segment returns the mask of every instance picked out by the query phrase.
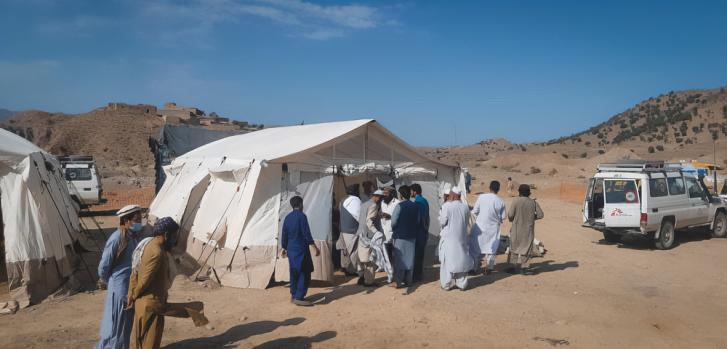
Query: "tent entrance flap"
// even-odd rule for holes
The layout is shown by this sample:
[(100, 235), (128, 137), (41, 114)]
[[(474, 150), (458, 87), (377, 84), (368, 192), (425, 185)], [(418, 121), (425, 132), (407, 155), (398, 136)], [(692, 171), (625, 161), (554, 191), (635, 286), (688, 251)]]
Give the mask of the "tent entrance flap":
[[(312, 237), (322, 252), (320, 256), (313, 256), (314, 269), (312, 280), (333, 281), (333, 262), (331, 257), (332, 227), (332, 214), (333, 176), (326, 173), (306, 171), (291, 165), (281, 176), (281, 189), (279, 213), (280, 224), (278, 228), (278, 243), (282, 235), (282, 223), (286, 217), (292, 210), (289, 200), (295, 196), (301, 196), (303, 200), (303, 211), (308, 219)], [(288, 281), (288, 268), (286, 259), (278, 259), (276, 262), (275, 281)]]

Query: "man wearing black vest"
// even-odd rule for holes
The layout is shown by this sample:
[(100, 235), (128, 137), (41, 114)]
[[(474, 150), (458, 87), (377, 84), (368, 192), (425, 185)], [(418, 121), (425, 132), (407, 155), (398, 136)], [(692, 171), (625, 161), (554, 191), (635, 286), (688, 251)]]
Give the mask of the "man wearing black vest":
[(347, 187), (346, 190), (348, 196), (342, 201), (340, 209), (340, 235), (337, 246), (341, 251), (341, 266), (347, 275), (358, 275), (359, 267), (359, 260), (357, 252), (357, 233), (359, 225), (358, 221), (360, 213), (361, 202), (359, 198), (359, 184), (354, 184)]

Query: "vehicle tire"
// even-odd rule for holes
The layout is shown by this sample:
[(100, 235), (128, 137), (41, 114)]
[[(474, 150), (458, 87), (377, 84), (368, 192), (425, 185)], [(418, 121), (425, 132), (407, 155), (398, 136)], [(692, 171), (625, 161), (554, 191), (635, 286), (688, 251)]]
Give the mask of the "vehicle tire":
[(604, 240), (610, 243), (617, 243), (621, 241), (621, 237), (619, 234), (609, 231), (603, 231), (603, 234)]
[(722, 210), (716, 213), (714, 220), (712, 232), (712, 237), (719, 238), (723, 238), (727, 236), (727, 216)]
[(669, 220), (666, 220), (662, 222), (658, 238), (656, 239), (655, 244), (656, 248), (661, 250), (665, 250), (669, 249), (673, 247), (675, 243), (675, 231), (673, 222)]

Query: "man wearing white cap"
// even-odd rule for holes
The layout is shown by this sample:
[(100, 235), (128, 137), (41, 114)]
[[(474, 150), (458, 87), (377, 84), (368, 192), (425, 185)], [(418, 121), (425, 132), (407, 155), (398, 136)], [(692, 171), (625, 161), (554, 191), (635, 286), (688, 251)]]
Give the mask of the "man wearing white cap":
[(372, 256), (374, 250), (371, 245), (371, 241), (376, 234), (382, 234), (379, 211), (379, 203), (384, 194), (382, 190), (377, 190), (371, 194), (369, 200), (361, 204), (359, 217), (358, 219), (359, 223), (357, 233), (359, 241), (357, 251), (359, 260), (361, 267), (359, 273), (359, 277), (358, 284), (369, 286), (374, 285), (375, 273), (377, 267), (375, 261), (377, 258)]
[[(442, 198), (442, 205), (447, 202), (451, 200), (449, 200), (449, 195), (451, 191), (451, 186), (449, 185), (445, 185), (445, 186), (442, 190), (441, 194)], [(440, 208), (440, 213), (441, 211), (441, 206)]]
[(440, 235), (439, 251), (440, 269), (440, 281), (442, 289), (449, 290), (455, 286), (464, 291), (467, 287), (467, 273), (472, 267), (473, 261), (469, 254), (467, 234), (467, 226), (470, 214), (469, 206), (460, 199), (462, 191), (457, 187), (453, 187), (449, 195), (449, 201), (444, 204), (440, 214), (439, 221), (442, 227)]
[(132, 255), (138, 243), (138, 235), (141, 231), (142, 225), (141, 207), (137, 205), (127, 205), (116, 213), (119, 218), (119, 228), (110, 236), (105, 245), (98, 268), (99, 283), (107, 285), (107, 292), (100, 332), (100, 339), (95, 348), (99, 349), (112, 348), (129, 348), (129, 341), (134, 315), (133, 309), (125, 311), (130, 276), (132, 269)]

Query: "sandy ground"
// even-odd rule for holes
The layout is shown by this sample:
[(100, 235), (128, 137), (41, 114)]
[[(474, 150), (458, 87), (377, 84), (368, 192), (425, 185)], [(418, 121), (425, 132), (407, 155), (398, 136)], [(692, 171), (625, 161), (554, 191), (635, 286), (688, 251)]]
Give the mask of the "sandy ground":
[[(723, 257), (727, 248), (727, 239), (710, 239), (703, 232), (680, 233), (678, 247), (668, 251), (653, 250), (647, 242), (632, 239), (626, 244), (605, 244), (598, 232), (580, 228), (580, 205), (540, 198), (547, 217), (536, 225), (537, 235), (549, 250), (545, 257), (532, 260), (538, 274), (532, 276), (510, 275), (503, 272), (505, 257), (498, 255), (498, 272), (492, 275), (471, 277), (469, 290), (444, 292), (438, 286), (438, 266), (433, 265), (426, 270), (426, 281), (408, 294), (389, 286), (370, 289), (357, 286), (354, 280), (339, 277), (339, 286), (318, 285), (310, 290), (309, 295), (327, 295), (326, 303), (310, 308), (295, 307), (289, 303), (288, 287), (277, 285), (265, 290), (222, 288), (210, 289), (178, 277), (170, 293), (171, 301), (204, 300), (211, 325), (195, 329), (189, 320), (168, 318), (162, 344), (168, 348), (229, 348), (388, 347), (422, 348), (459, 347), (520, 347), (547, 348), (555, 346), (586, 347), (654, 347), (727, 348), (727, 334), (724, 329), (724, 320), (727, 316), (727, 260)], [(11, 316), (0, 317), (0, 348), (90, 348), (97, 339), (105, 292), (100, 291), (80, 294), (31, 307)]]

